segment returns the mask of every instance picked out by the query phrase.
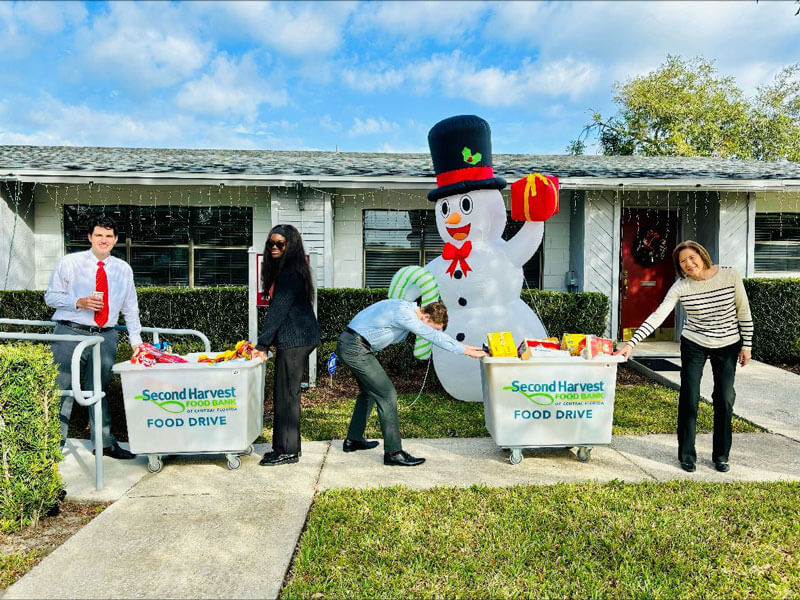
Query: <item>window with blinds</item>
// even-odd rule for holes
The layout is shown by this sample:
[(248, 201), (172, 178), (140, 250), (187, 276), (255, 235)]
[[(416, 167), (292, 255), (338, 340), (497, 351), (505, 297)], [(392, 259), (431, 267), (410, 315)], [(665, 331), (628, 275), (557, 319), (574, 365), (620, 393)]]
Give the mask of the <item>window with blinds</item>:
[(800, 213), (757, 213), (755, 219), (755, 239), (754, 260), (756, 272), (800, 272)]
[[(410, 265), (418, 265), (423, 266), (441, 254), (444, 244), (436, 229), (435, 210), (363, 210), (364, 287), (377, 288), (388, 287), (394, 274), (402, 267)], [(541, 288), (541, 279), (542, 247), (522, 268), (529, 288)], [(524, 223), (512, 221), (509, 216), (502, 239), (508, 239), (518, 232)]]
[(184, 207), (162, 206), (100, 206), (66, 205), (64, 209), (64, 232), (66, 253), (88, 249), (86, 223), (93, 214), (105, 214), (116, 221), (119, 240), (111, 254), (128, 261), (132, 268), (137, 286), (185, 286), (246, 285), (248, 276), (247, 263), (247, 250), (252, 244), (252, 209), (248, 207)]

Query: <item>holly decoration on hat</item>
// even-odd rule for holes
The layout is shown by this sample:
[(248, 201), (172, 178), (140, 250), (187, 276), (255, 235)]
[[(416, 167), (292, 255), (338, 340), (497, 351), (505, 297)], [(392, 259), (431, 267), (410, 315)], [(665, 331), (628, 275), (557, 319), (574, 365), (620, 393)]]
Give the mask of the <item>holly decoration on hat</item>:
[(472, 165), (478, 164), (482, 158), (482, 153), (477, 152), (473, 154), (470, 148), (465, 146), (462, 150), (463, 161)]

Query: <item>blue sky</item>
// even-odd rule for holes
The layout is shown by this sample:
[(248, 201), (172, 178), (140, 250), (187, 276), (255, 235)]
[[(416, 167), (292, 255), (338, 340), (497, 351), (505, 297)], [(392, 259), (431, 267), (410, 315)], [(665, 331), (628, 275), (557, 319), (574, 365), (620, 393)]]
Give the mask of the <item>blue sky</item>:
[(379, 152), (428, 152), (427, 132), (436, 121), (451, 115), (473, 112), (490, 121), (495, 153), (560, 154), (588, 121), (590, 109), (613, 113), (611, 84), (655, 69), (670, 54), (711, 59), (748, 94), (767, 82), (784, 66), (800, 60), (800, 19), (797, 2), (421, 2), (155, 3), (113, 2), (0, 2), (0, 144), (316, 150)]

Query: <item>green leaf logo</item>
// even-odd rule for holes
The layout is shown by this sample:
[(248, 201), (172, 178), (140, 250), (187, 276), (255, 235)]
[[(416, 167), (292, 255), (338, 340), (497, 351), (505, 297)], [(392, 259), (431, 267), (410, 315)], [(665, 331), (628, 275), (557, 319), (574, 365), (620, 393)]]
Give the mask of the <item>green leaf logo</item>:
[(482, 158), (482, 154), (478, 152), (478, 153), (473, 154), (470, 148), (465, 146), (462, 150), (463, 161), (471, 165), (475, 165), (479, 163)]

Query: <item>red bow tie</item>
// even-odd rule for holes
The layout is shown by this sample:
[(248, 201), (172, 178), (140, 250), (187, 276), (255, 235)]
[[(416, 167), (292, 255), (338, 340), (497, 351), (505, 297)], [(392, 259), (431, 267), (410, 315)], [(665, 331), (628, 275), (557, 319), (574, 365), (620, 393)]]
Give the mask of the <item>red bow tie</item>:
[(471, 251), (472, 247), (471, 241), (467, 241), (459, 248), (452, 244), (446, 243), (443, 248), (442, 255), (442, 259), (452, 261), (446, 272), (452, 277), (457, 265), (461, 268), (465, 276), (471, 269), (466, 261)]

